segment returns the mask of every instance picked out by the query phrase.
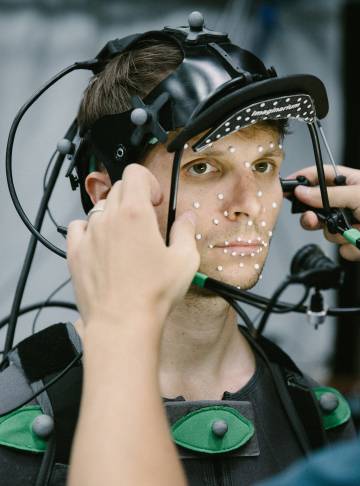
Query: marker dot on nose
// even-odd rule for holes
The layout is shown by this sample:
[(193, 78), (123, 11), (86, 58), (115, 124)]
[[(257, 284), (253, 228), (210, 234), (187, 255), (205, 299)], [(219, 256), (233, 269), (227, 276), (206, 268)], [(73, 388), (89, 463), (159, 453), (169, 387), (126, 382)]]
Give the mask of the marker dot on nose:
[(213, 220), (213, 224), (218, 225), (219, 224), (219, 220), (215, 218)]

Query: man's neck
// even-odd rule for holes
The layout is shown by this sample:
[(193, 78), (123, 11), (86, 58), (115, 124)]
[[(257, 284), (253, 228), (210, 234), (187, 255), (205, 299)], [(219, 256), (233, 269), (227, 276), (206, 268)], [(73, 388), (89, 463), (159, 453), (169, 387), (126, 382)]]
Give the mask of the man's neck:
[(237, 324), (236, 313), (225, 300), (216, 296), (200, 295), (189, 292), (169, 316), (165, 324), (161, 346), (160, 363), (160, 383), (162, 395), (169, 398), (181, 395), (187, 400), (220, 399), (225, 390), (233, 392), (239, 389), (248, 381), (255, 371), (255, 359), (252, 351), (248, 343), (238, 330)]

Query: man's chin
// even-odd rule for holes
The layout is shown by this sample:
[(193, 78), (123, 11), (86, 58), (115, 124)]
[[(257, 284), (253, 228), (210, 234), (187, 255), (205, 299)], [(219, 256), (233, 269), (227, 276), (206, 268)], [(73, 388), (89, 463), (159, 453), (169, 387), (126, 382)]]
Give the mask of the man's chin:
[(230, 271), (217, 271), (206, 269), (200, 268), (200, 272), (205, 274), (209, 277), (219, 281), (226, 284), (236, 287), (240, 287), (241, 290), (248, 290), (255, 286), (259, 280), (260, 276), (260, 272), (256, 271), (249, 271), (248, 274), (244, 274), (240, 275)]

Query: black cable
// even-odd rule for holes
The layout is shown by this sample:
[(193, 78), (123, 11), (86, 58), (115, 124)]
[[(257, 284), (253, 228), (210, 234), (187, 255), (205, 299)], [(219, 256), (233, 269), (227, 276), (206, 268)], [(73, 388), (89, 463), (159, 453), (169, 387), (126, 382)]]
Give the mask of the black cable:
[(276, 311), (276, 313), (281, 314), (283, 313), (294, 312), (298, 309), (303, 306), (304, 303), (307, 299), (309, 295), (310, 291), (310, 287), (305, 287), (304, 293), (300, 301), (294, 304), (288, 308), (286, 309), (280, 309)]
[(65, 375), (76, 363), (78, 361), (82, 358), (83, 353), (79, 352), (63, 370), (39, 390), (24, 401), (15, 407), (5, 412), (0, 414), (0, 418), (7, 415), (12, 413), (17, 410), (21, 408), (45, 391), (49, 388)]
[[(47, 178), (49, 170), (57, 152), (56, 150), (55, 150), (50, 158), (45, 171), (43, 179), (43, 191), (47, 190), (46, 189), (47, 183)], [(47, 210), (46, 210), (49, 217), (49, 218), (54, 225), (57, 230), (59, 226), (52, 214), (48, 204)], [(65, 238), (67, 237), (63, 235), (61, 235)]]
[(278, 287), (273, 294), (265, 311), (256, 330), (256, 337), (260, 336), (264, 330), (269, 317), (273, 307), (276, 302), (281, 294), (292, 282), (291, 278), (287, 277)]
[[(15, 208), (20, 217), (33, 236), (44, 244), (49, 249), (61, 257), (66, 258), (65, 252), (53, 244), (40, 233), (36, 226), (31, 223), (23, 209), (18, 198), (13, 180), (12, 165), (12, 157), (13, 147), (17, 129), (24, 115), (40, 96), (59, 80), (74, 70), (85, 69), (93, 69), (98, 62), (95, 60), (78, 63), (77, 62), (69, 66), (61, 71), (53, 77), (28, 100), (20, 109), (16, 115), (10, 129), (6, 151), (6, 174), (9, 191)], [(71, 138), (72, 140), (74, 138), (76, 131)]]
[(51, 293), (44, 302), (43, 304), (38, 310), (33, 320), (31, 333), (35, 335), (35, 329), (38, 318), (44, 307), (51, 299), (57, 293), (65, 287), (71, 280), (71, 278), (68, 278), (63, 282), (54, 290)]
[[(19, 308), (18, 317), (22, 315), (33, 311), (41, 307), (45, 308), (46, 307), (59, 307), (69, 309), (78, 312), (78, 310), (75, 304), (71, 302), (61, 301), (53, 301), (49, 302), (43, 301), (37, 303), (26, 306), (20, 309)], [(0, 320), (0, 329), (4, 327), (4, 326), (8, 324), (10, 318), (10, 314), (4, 318)]]
[(46, 450), (44, 453), (39, 471), (38, 472), (35, 484), (35, 486), (47, 486), (49, 482), (55, 457), (56, 449), (56, 438), (55, 434), (57, 433), (53, 430), (50, 440), (48, 442)]

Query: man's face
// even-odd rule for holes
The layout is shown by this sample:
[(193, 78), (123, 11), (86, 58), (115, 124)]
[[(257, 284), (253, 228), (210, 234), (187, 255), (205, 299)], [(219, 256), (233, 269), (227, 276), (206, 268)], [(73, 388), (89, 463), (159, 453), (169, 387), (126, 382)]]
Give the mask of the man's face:
[[(199, 137), (192, 139), (182, 155), (177, 206), (177, 216), (190, 209), (197, 213), (196, 237), (201, 259), (199, 271), (213, 278), (244, 289), (252, 288), (258, 280), (267, 255), (273, 228), (276, 222), (283, 198), (279, 177), (280, 166), (284, 156), (278, 131), (261, 125), (254, 125), (222, 138), (211, 147), (200, 153), (193, 152), (191, 146)], [(173, 154), (169, 154), (163, 146), (158, 146), (149, 155), (144, 164), (157, 177), (164, 192), (164, 199), (161, 205), (155, 208), (158, 216), (160, 231), (165, 239)]]

